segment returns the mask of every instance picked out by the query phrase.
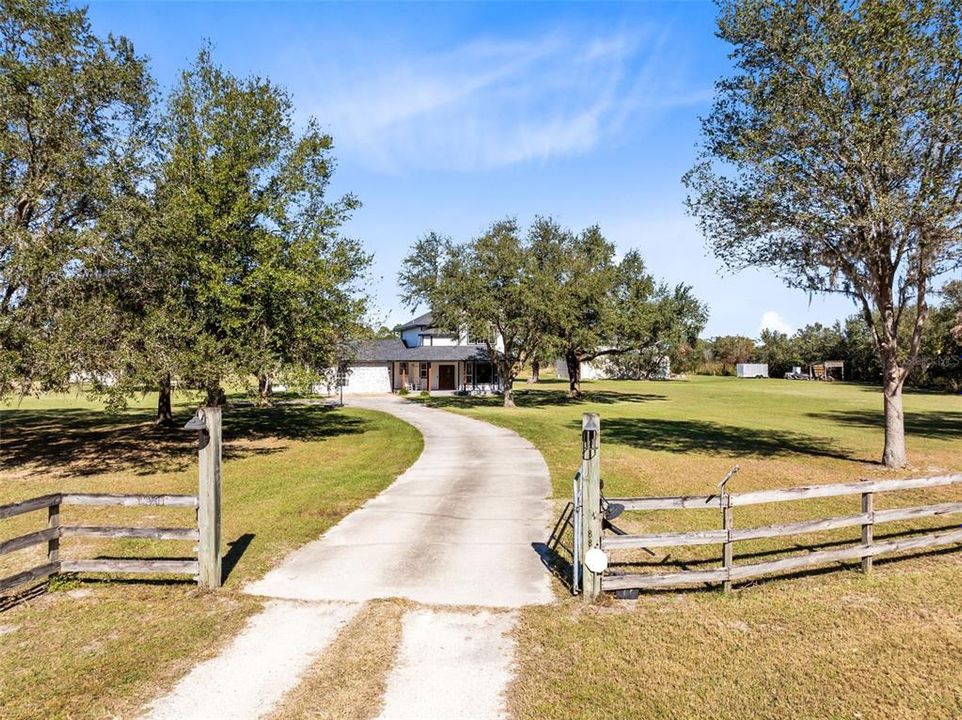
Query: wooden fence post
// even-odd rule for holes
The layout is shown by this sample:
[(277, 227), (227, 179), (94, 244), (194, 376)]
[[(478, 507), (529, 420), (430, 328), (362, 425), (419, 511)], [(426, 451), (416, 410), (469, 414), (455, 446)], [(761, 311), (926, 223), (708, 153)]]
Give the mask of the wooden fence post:
[[(60, 528), (60, 504), (58, 503), (48, 507), (48, 529)], [(59, 553), (60, 541), (59, 536), (53, 538), (48, 541), (48, 563), (59, 562)]]
[[(861, 507), (862, 513), (868, 515), (867, 520), (861, 525), (861, 541), (863, 546), (867, 547), (873, 545), (874, 507), (874, 493), (870, 492), (866, 492), (861, 494)], [(873, 561), (872, 556), (863, 556), (861, 560), (861, 566), (862, 572), (867, 574), (872, 571)]]
[(198, 454), (199, 466), (198, 509), (197, 515), (199, 535), (198, 555), (199, 567), (199, 585), (210, 588), (218, 588), (221, 584), (221, 561), (220, 552), (221, 530), (221, 424), (222, 412), (220, 407), (207, 407), (202, 410), (205, 416), (206, 429), (200, 431), (200, 437)]
[(730, 495), (726, 489), (721, 496), (721, 501), (723, 516), (723, 528), (726, 532), (726, 539), (723, 545), (723, 565), (725, 572), (725, 578), (723, 582), (723, 591), (727, 593), (731, 591), (732, 585), (730, 575), (733, 563), (733, 547), (732, 540), (733, 518), (733, 510), (731, 504)]
[[(600, 416), (596, 413), (584, 413), (582, 427), (582, 465), (581, 476), (583, 484), (583, 533), (582, 552), (586, 555), (591, 549), (601, 549), (602, 526), (600, 460)], [(588, 601), (597, 599), (601, 593), (602, 575), (589, 570), (582, 559), (582, 575), (583, 595)]]
[(734, 465), (719, 484), (719, 502), (722, 512), (723, 530), (724, 534), (722, 562), (724, 575), (722, 586), (723, 592), (727, 593), (731, 591), (731, 574), (733, 566), (733, 519), (732, 498), (728, 488), (728, 483), (740, 469), (740, 465)]

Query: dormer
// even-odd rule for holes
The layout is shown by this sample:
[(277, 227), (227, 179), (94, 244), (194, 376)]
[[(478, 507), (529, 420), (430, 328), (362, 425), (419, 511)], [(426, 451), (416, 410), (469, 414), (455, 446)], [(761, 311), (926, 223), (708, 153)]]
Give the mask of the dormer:
[(411, 320), (400, 327), (401, 339), (406, 348), (410, 348), (426, 346), (448, 346), (464, 344), (463, 339), (458, 334), (442, 331), (434, 327), (431, 313), (426, 313)]

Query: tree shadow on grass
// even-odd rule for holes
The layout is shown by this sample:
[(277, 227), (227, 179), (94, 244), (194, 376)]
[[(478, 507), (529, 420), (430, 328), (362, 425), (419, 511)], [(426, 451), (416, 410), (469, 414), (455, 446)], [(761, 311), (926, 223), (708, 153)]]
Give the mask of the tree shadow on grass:
[[(666, 396), (660, 394), (610, 391), (587, 391), (580, 397), (573, 399), (566, 390), (523, 390), (516, 390), (514, 394), (516, 405), (523, 408), (575, 406), (593, 404), (638, 403), (667, 400)], [(444, 408), (499, 407), (504, 404), (501, 395), (477, 396), (466, 396), (450, 395), (448, 396), (433, 396), (429, 398), (413, 397), (411, 399), (425, 404), (430, 407)]]
[[(180, 429), (190, 416), (186, 413), (177, 417), (175, 428), (158, 428), (150, 420), (150, 415), (142, 411), (107, 414), (96, 409), (0, 409), (0, 471), (10, 471), (29, 476), (54, 473), (75, 476), (85, 476), (113, 472), (129, 472), (140, 475), (184, 470), (196, 461), (196, 433)], [(365, 432), (366, 421), (323, 406), (313, 405), (285, 405), (276, 407), (228, 406), (223, 410), (224, 460), (281, 452), (284, 445), (256, 445), (257, 440), (319, 440), (340, 435)]]
[[(962, 411), (934, 411), (930, 412), (905, 412), (905, 431), (909, 435), (941, 440), (952, 440), (962, 438)], [(873, 429), (884, 429), (884, 416), (880, 408), (878, 411), (864, 410), (854, 410), (807, 413), (807, 417), (833, 423)]]
[[(857, 460), (830, 439), (786, 431), (755, 429), (696, 420), (638, 419), (611, 418), (602, 420), (602, 442), (622, 444), (641, 449), (677, 453), (699, 453), (711, 455), (769, 457), (792, 455), (807, 455), (853, 461)], [(581, 427), (579, 421), (571, 424)]]
[[(903, 394), (906, 396), (918, 395), (916, 396), (934, 396), (949, 397), (954, 394), (944, 389), (920, 387), (912, 386), (903, 388)], [(883, 392), (883, 388), (880, 382), (875, 383), (867, 381), (843, 381), (842, 385), (855, 388), (861, 391), (878, 395), (881, 403), (881, 397)]]

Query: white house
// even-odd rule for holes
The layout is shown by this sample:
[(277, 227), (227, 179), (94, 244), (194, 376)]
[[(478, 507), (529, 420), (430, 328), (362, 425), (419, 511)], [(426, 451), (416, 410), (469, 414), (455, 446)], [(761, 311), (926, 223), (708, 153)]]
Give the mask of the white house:
[[(580, 375), (582, 380), (587, 381), (602, 379), (607, 379), (611, 378), (610, 369), (607, 362), (600, 358), (593, 361), (582, 362), (580, 365)], [(566, 360), (563, 358), (558, 358), (555, 362), (555, 367), (557, 378), (564, 380), (570, 380)]]
[[(604, 355), (591, 361), (582, 362), (580, 366), (581, 379), (585, 381), (609, 379), (643, 379), (641, 378), (626, 378), (617, 372), (614, 367)], [(650, 374), (647, 379), (668, 380), (671, 376), (670, 358), (666, 355), (661, 358), (659, 362), (658, 370)], [(564, 358), (560, 358), (555, 361), (556, 374), (558, 378), (564, 380), (569, 380), (567, 363)]]
[[(402, 388), (412, 391), (445, 391), (481, 394), (500, 391), (501, 387), (496, 368), (484, 344), (470, 343), (464, 334), (453, 334), (434, 327), (431, 314), (426, 313), (401, 326), (398, 338), (375, 340), (355, 341), (344, 353), (351, 358), (345, 372), (341, 374), (344, 394), (381, 393), (396, 392)], [(333, 395), (337, 390), (336, 371), (328, 371), (329, 381), (325, 390)]]

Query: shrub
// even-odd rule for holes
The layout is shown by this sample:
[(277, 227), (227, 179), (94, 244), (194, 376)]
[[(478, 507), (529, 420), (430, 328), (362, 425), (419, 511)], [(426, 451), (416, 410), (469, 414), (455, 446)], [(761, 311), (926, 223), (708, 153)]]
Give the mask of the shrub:
[(419, 393), (420, 397), (430, 397), (430, 392), (426, 390), (423, 390)]
[(409, 392), (407, 388), (403, 387), (399, 389), (397, 394), (400, 396), (405, 396), (409, 395)]

